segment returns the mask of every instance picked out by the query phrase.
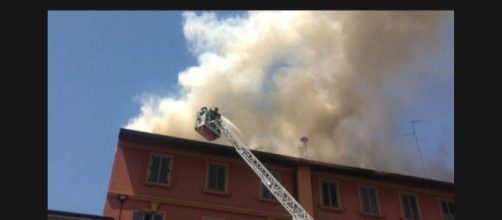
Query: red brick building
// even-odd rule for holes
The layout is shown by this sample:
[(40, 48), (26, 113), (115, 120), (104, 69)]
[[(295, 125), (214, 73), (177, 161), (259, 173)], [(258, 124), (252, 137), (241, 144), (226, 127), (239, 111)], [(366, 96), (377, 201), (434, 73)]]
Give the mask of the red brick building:
[[(229, 220), (233, 219), (246, 220), (271, 220), (290, 219), (289, 215), (261, 184), (258, 178), (239, 156), (232, 147), (124, 129), (121, 129), (118, 142), (103, 215), (125, 220)], [(453, 220), (454, 185), (451, 183), (382, 172), (308, 160), (263, 152), (252, 151), (316, 220), (351, 220), (374, 219), (396, 220), (409, 219), (434, 220)], [(121, 218), (119, 214), (121, 209), (116, 195), (127, 195), (128, 199), (123, 204)]]

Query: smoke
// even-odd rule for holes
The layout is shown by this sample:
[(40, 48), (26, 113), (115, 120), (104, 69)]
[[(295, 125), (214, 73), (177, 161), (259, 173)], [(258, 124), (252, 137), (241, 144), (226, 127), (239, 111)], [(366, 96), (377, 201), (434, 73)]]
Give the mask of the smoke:
[[(453, 74), (452, 65), (447, 65), (442, 69), (432, 73), (422, 70), (441, 53), (450, 54), (454, 51), (440, 51), (444, 47), (440, 37), (445, 21), (453, 17), (453, 12), (400, 11), (386, 12), (381, 11), (359, 12), (285, 11), (281, 12), (261, 11), (238, 16), (222, 18), (213, 13), (184, 13), (183, 31), (192, 53), (198, 57), (198, 65), (187, 68), (178, 74), (179, 96), (145, 98), (139, 115), (128, 122), (127, 128), (200, 140), (204, 140), (194, 130), (195, 113), (203, 106), (218, 106), (222, 114), (237, 124), (246, 137), (250, 147), (286, 155), (299, 156), (300, 137), (308, 136), (308, 159), (413, 175), (421, 175), (421, 164), (417, 161), (416, 147), (402, 141), (402, 132), (395, 127), (399, 112), (413, 104), (410, 100), (422, 94), (427, 82), (438, 74)], [(435, 177), (451, 179), (452, 167), (434, 169)], [(438, 156), (430, 161), (444, 160)]]

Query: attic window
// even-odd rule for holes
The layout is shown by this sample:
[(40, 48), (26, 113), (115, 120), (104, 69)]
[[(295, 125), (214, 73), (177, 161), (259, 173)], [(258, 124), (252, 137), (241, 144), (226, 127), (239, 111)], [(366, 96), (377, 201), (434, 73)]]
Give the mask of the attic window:
[(420, 214), (418, 204), (418, 200), (417, 202), (416, 196), (413, 195), (408, 193), (401, 193), (400, 198), (401, 196), (401, 201), (403, 213), (403, 216), (405, 220), (419, 220), (420, 218)]
[(207, 173), (206, 188), (208, 191), (219, 192), (227, 192), (227, 179), (228, 165), (224, 164), (209, 162), (207, 168)]
[(157, 183), (169, 185), (170, 181), (171, 165), (172, 157), (167, 155), (155, 154), (151, 154), (149, 164), (148, 177), (147, 181), (150, 183)]
[[(270, 200), (276, 200), (274, 196), (262, 182), (260, 185), (260, 197), (261, 199)], [(279, 172), (271, 171), (271, 173), (280, 183), (280, 176)]]
[(337, 183), (333, 181), (329, 180), (321, 180), (320, 182), (321, 196), (321, 201), (323, 206), (333, 208), (340, 208), (339, 194), (338, 189)]
[(454, 205), (453, 201), (449, 200), (440, 200), (440, 206), (442, 215), (442, 219), (445, 220), (454, 220)]
[(376, 188), (372, 187), (364, 186), (360, 186), (359, 189), (360, 198), (361, 202), (361, 209), (362, 213), (367, 214), (374, 215), (378, 215), (380, 214), (379, 207), (378, 197)]

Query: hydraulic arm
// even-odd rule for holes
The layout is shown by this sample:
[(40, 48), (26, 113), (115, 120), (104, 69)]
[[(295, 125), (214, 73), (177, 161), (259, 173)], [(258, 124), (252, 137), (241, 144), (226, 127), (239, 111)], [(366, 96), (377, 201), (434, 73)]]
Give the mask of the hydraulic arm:
[(223, 124), (217, 108), (208, 110), (205, 106), (197, 115), (197, 121), (195, 130), (209, 140), (213, 140), (221, 136), (222, 132), (228, 141), (233, 145), (237, 152), (242, 158), (256, 174), (260, 179), (261, 181), (282, 205), (287, 210), (294, 220), (314, 220), (310, 215), (279, 182), (256, 157), (249, 148), (247, 148), (245, 144)]

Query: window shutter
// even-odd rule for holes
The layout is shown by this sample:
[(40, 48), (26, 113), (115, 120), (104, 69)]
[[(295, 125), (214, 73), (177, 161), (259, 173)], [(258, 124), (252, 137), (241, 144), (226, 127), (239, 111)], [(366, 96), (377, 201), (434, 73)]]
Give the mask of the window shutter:
[(150, 169), (150, 176), (149, 181), (151, 181), (156, 182), (158, 179), (160, 158), (153, 156), (152, 157), (152, 161)]
[(209, 166), (208, 183), (208, 188), (211, 189), (216, 189), (216, 169), (215, 165), (211, 164)]
[(336, 184), (333, 182), (330, 183), (329, 184), (328, 182), (330, 191), (329, 190), (330, 198), (330, 206), (335, 207), (339, 207), (338, 201), (337, 198), (338, 197), (337, 195), (338, 193), (336, 188)]
[(170, 160), (166, 158), (163, 158), (161, 161), (160, 173), (160, 177), (159, 182), (167, 183), (168, 182), (167, 177), (168, 177), (169, 167), (168, 167)]
[(322, 188), (323, 204), (323, 205), (328, 206), (330, 205), (329, 200), (328, 186), (327, 182), (323, 181), (321, 181)]
[(226, 173), (225, 171), (225, 167), (221, 166), (216, 170), (218, 170), (217, 173), (218, 174), (217, 179), (217, 189), (221, 191), (224, 191), (225, 189), (225, 178)]
[(414, 196), (409, 196), (411, 209), (412, 211), (412, 218), (415, 219), (419, 219), (418, 207), (416, 206), (419, 204), (417, 204)]
[(371, 212), (370, 207), (370, 202), (369, 193), (366, 188), (362, 188), (361, 193), (362, 195), (363, 209), (364, 212), (369, 213)]
[(408, 198), (409, 199), (407, 196), (403, 195), (401, 195), (401, 197), (404, 213), (404, 217), (407, 218), (411, 218), (412, 214), (410, 205)]
[(445, 201), (441, 201), (441, 205), (443, 214), (443, 219), (446, 220), (453, 220), (454, 218), (454, 207), (453, 202)]

